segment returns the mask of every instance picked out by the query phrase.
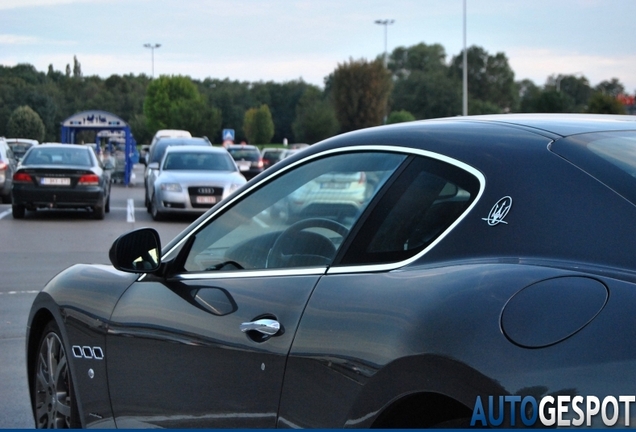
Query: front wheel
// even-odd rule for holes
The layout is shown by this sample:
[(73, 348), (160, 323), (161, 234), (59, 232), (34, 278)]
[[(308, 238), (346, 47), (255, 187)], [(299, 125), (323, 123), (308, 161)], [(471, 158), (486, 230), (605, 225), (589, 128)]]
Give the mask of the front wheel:
[(159, 221), (163, 220), (163, 214), (159, 211), (156, 197), (154, 195), (150, 201), (150, 212), (152, 217), (154, 221)]
[(33, 406), (36, 428), (76, 428), (80, 427), (77, 405), (74, 398), (68, 358), (60, 335), (60, 331), (55, 322), (51, 321), (47, 324), (39, 345), (33, 379), (34, 386), (33, 397)]

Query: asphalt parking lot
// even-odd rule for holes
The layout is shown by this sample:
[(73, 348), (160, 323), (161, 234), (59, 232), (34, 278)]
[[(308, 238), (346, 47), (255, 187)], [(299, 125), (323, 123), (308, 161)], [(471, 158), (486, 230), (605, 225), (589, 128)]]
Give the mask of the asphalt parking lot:
[(151, 226), (159, 232), (164, 243), (168, 241), (189, 224), (194, 218), (177, 218), (162, 222), (154, 222), (144, 207), (143, 166), (137, 165), (135, 169), (135, 183), (128, 186), (113, 184), (111, 191), (111, 210), (103, 220), (93, 220), (83, 211), (41, 211), (30, 213), (22, 220), (14, 220), (11, 215), (11, 205), (0, 203), (0, 290), (0, 383), (0, 401), (0, 428), (32, 428), (34, 424), (30, 409), (25, 360), (25, 338), (27, 317), (34, 297), (53, 276), (65, 268), (76, 263), (99, 263), (108, 264), (108, 250), (113, 241), (121, 234), (136, 228)]

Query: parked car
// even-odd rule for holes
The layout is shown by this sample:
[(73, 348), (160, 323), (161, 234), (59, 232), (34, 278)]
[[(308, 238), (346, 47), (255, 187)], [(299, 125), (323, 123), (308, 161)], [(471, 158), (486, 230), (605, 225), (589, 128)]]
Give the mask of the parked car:
[(94, 151), (88, 146), (54, 143), (47, 143), (30, 148), (26, 153), (20, 165), (13, 176), (12, 194), (12, 214), (15, 219), (24, 219), (26, 210), (33, 211), (46, 208), (67, 209), (87, 209), (95, 219), (104, 219), (105, 215), (110, 209), (110, 196), (111, 180), (110, 171), (103, 168)]
[(37, 140), (22, 138), (7, 138), (6, 141), (12, 151), (15, 158), (18, 162), (23, 158), (27, 150), (31, 147), (39, 144), (39, 141)]
[(303, 149), (295, 149), (287, 148), (289, 149), (284, 149), (281, 155), (281, 160), (293, 155), (301, 151)]
[(145, 145), (141, 145), (139, 153), (140, 153), (139, 162), (140, 163), (147, 165), (148, 161), (148, 159), (147, 161), (150, 145), (146, 144)]
[(145, 204), (148, 209), (150, 209), (150, 199), (152, 191), (151, 185), (153, 184), (157, 175), (152, 172), (157, 169), (168, 147), (173, 146), (178, 146), (191, 145), (211, 147), (212, 145), (210, 141), (204, 137), (165, 137), (158, 139), (150, 146), (147, 159), (147, 164), (144, 172)]
[(6, 140), (2, 137), (0, 137), (0, 202), (9, 203), (11, 202), (11, 189), (13, 180), (12, 180), (17, 164), (17, 160)]
[(167, 148), (164, 156), (158, 169), (153, 172), (154, 178), (149, 210), (154, 220), (159, 220), (168, 214), (189, 213), (203, 213), (247, 182), (240, 173), (234, 161), (224, 148), (201, 146), (172, 146)]
[(263, 164), (263, 169), (266, 169), (281, 160), (281, 157), (283, 153), (284, 149), (280, 148), (264, 148), (261, 152), (261, 157)]
[(249, 180), (262, 172), (264, 168), (264, 166), (261, 154), (258, 148), (252, 145), (242, 144), (237, 145), (231, 145), (227, 147), (227, 150), (236, 162), (239, 169), (248, 181)]
[(295, 143), (293, 144), (289, 144), (288, 148), (293, 150), (297, 150), (306, 148), (310, 146), (309, 144), (303, 143)]
[(162, 138), (186, 138), (193, 137), (189, 131), (177, 129), (163, 129), (157, 131), (153, 137), (151, 141), (151, 147), (157, 141)]
[[(635, 313), (636, 307), (636, 155), (636, 117), (628, 116), (510, 114), (429, 120), (366, 129), (336, 136), (282, 161), (217, 204), (163, 247), (156, 230), (141, 228), (117, 238), (108, 253), (113, 266), (77, 264), (55, 276), (35, 298), (27, 321), (26, 352), (29, 388), (36, 426), (215, 428), (384, 428), (556, 426), (556, 419), (596, 427), (633, 422), (636, 373)], [(270, 209), (310, 183), (328, 183), (327, 176), (356, 178), (361, 173), (374, 181), (354, 215), (339, 221), (328, 216), (301, 215), (294, 223), (272, 219)], [(308, 200), (319, 200), (319, 194), (306, 194)]]

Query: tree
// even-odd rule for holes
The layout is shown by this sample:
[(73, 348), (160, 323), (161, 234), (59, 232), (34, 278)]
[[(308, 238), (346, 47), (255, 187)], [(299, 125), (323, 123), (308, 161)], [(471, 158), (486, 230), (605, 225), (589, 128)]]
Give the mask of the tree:
[(355, 62), (352, 58), (348, 63), (340, 64), (332, 74), (331, 85), (331, 96), (334, 104), (336, 115), (341, 127), (344, 132), (382, 124), (383, 119), (387, 112), (388, 98), (390, 94), (392, 85), (390, 73), (380, 60), (369, 62), (363, 59)]
[[(468, 85), (469, 98), (491, 103), (497, 106), (504, 112), (515, 110), (517, 101), (517, 94), (514, 79), (514, 73), (508, 64), (508, 60), (504, 53), (498, 53), (493, 56), (479, 46), (472, 46), (467, 49)], [(450, 69), (450, 74), (460, 83), (463, 75), (463, 51), (458, 55), (452, 58)]]
[(44, 138), (45, 134), (45, 127), (39, 115), (32, 109), (28, 106), (22, 106), (13, 111), (9, 119), (7, 126), (8, 135), (12, 137), (34, 139), (41, 142)]
[(589, 84), (589, 81), (584, 76), (578, 77), (574, 75), (562, 75), (560, 74), (556, 77), (552, 76), (548, 77), (545, 87), (546, 88), (553, 86), (557, 92), (561, 92), (570, 97), (572, 101), (572, 105), (567, 112), (583, 112), (586, 110), (588, 102), (593, 91)]
[(598, 84), (594, 89), (597, 92), (607, 95), (611, 96), (616, 97), (621, 94), (625, 93), (625, 89), (622, 83), (616, 78), (613, 78), (609, 81), (605, 80)]
[(75, 55), (73, 58), (74, 62), (73, 71), (73, 77), (77, 79), (80, 79), (82, 76), (81, 65), (77, 59), (77, 58)]
[(518, 93), (520, 101), (519, 106), (519, 112), (526, 113), (530, 113), (537, 112), (536, 105), (537, 107), (537, 102), (541, 95), (542, 89), (535, 84), (534, 82), (528, 79), (525, 79), (521, 81), (516, 83), (518, 89)]
[(415, 117), (409, 112), (405, 110), (401, 110), (399, 111), (394, 111), (390, 113), (387, 119), (387, 124), (392, 124), (406, 122), (414, 121)]
[(320, 89), (314, 86), (311, 86), (306, 88), (296, 107), (296, 117), (292, 125), (294, 136), (296, 141), (312, 144), (337, 134), (339, 126), (333, 107), (324, 97)]
[(399, 47), (393, 50), (389, 58), (388, 67), (392, 72), (395, 77), (399, 79), (408, 77), (412, 71), (419, 71), (427, 73), (441, 73), (446, 74), (448, 69), (446, 62), (446, 53), (443, 47), (439, 44), (427, 45), (424, 42), (410, 47)]
[[(253, 100), (250, 90), (250, 83), (246, 82), (232, 81), (228, 79), (221, 80), (208, 78), (199, 84), (199, 90), (206, 101), (208, 106), (217, 108), (221, 115), (221, 129), (234, 129), (236, 133), (236, 140), (247, 138), (242, 128), (245, 113), (249, 108), (257, 105)], [(217, 138), (221, 140), (221, 130), (219, 130)]]
[(245, 114), (243, 124), (243, 128), (249, 142), (256, 144), (269, 144), (274, 134), (274, 125), (269, 107), (264, 104), (257, 108), (250, 108)]
[(601, 92), (595, 92), (590, 99), (587, 113), (606, 114), (625, 114), (625, 107), (616, 97), (609, 94), (605, 94)]
[(416, 119), (424, 119), (454, 116), (461, 113), (461, 96), (460, 92), (461, 86), (459, 86), (444, 72), (439, 71), (428, 73), (414, 69), (406, 78), (398, 79), (395, 83), (392, 95), (391, 105), (394, 110), (405, 110), (413, 114)]
[(195, 85), (189, 77), (179, 76), (163, 76), (151, 81), (147, 88), (143, 110), (148, 122), (148, 128), (152, 131), (163, 129), (183, 129), (195, 134), (202, 129), (205, 110), (205, 105)]

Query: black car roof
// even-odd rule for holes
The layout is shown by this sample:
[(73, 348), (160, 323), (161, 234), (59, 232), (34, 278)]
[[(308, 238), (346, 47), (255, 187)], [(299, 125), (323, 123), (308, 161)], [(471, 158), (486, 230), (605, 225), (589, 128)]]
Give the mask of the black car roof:
[(496, 144), (520, 142), (526, 147), (533, 142), (538, 146), (545, 150), (545, 143), (564, 137), (578, 134), (605, 131), (619, 131), (636, 130), (636, 116), (631, 116), (580, 114), (502, 114), (493, 115), (457, 117), (416, 121), (369, 128), (343, 134), (326, 140), (307, 149), (311, 152), (319, 152), (328, 147), (339, 147), (351, 145), (386, 145), (410, 147), (437, 152), (461, 159), (465, 155), (482, 153)]
[(606, 131), (636, 130), (636, 116), (620, 115), (578, 114), (506, 114), (504, 115), (490, 115), (466, 117), (460, 118), (465, 121), (476, 121), (487, 122), (495, 124), (497, 123), (532, 128), (565, 137), (577, 134)]

